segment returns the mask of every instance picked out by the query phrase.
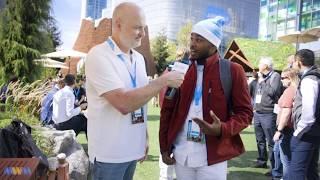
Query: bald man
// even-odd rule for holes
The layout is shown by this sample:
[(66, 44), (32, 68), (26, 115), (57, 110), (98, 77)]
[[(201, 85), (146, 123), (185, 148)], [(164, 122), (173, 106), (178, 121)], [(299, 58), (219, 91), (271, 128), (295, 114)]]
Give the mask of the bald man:
[(89, 158), (93, 166), (92, 171), (93, 179), (127, 180), (131, 180), (133, 177), (137, 161), (143, 161), (147, 156), (148, 149), (147, 120), (147, 102), (158, 93), (163, 88), (167, 86), (177, 88), (182, 84), (184, 78), (183, 74), (176, 72), (170, 72), (149, 83), (148, 81), (144, 59), (142, 55), (133, 49), (141, 45), (141, 40), (145, 35), (145, 16), (142, 10), (136, 4), (127, 2), (118, 5), (114, 10), (112, 21), (112, 36), (107, 39), (107, 41), (92, 48), (88, 54), (85, 66), (87, 81), (87, 97), (89, 105), (88, 108), (88, 148)]

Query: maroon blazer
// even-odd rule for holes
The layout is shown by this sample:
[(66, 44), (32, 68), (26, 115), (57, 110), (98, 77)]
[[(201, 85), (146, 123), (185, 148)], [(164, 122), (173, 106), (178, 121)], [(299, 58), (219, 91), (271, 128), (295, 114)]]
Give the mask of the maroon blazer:
[[(239, 133), (251, 123), (253, 114), (249, 92), (245, 74), (242, 67), (239, 64), (231, 63), (232, 89), (231, 93), (232, 97), (232, 113), (228, 113), (227, 104), (226, 100), (220, 79), (219, 68), (219, 55), (216, 53), (207, 59), (204, 68), (202, 100), (203, 102), (203, 116), (205, 121), (209, 123), (213, 121), (209, 113), (211, 109), (221, 121), (221, 137), (206, 135), (206, 141), (208, 165), (210, 165), (228, 160), (241, 154), (245, 151)], [(183, 83), (172, 100), (165, 99), (162, 105), (160, 121), (159, 139), (161, 152), (172, 152), (173, 144), (178, 134), (182, 129), (188, 113), (190, 105), (192, 101), (196, 83), (197, 72), (195, 63), (192, 63), (186, 75)]]

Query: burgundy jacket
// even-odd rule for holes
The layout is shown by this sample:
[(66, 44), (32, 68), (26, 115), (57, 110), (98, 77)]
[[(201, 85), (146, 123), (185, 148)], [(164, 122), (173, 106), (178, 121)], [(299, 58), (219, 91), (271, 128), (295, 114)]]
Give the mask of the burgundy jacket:
[[(232, 88), (231, 92), (232, 98), (232, 113), (228, 113), (226, 100), (219, 75), (219, 55), (216, 53), (207, 59), (204, 66), (203, 87), (203, 94), (202, 98), (203, 104), (203, 116), (205, 121), (209, 123), (213, 121), (209, 113), (211, 109), (221, 121), (221, 136), (218, 137), (207, 135), (206, 136), (207, 155), (208, 165), (210, 165), (228, 160), (241, 154), (245, 151), (239, 133), (251, 123), (253, 114), (249, 92), (245, 74), (242, 67), (238, 64), (234, 63), (230, 64), (232, 79)], [(192, 63), (186, 75), (183, 83), (172, 100), (165, 99), (162, 105), (160, 121), (160, 129), (159, 134), (160, 148), (161, 152), (172, 152), (174, 142), (178, 134), (182, 129), (186, 119), (193, 96), (196, 85), (197, 73), (195, 63)]]

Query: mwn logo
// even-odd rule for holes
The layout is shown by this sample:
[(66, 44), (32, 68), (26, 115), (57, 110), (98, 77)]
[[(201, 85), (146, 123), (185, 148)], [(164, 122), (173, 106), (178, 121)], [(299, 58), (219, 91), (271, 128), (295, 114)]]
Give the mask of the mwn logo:
[(31, 175), (32, 171), (31, 172), (31, 168), (27, 167), (6, 167), (5, 169), (4, 167), (3, 174), (4, 175), (11, 175), (9, 176), (14, 175)]

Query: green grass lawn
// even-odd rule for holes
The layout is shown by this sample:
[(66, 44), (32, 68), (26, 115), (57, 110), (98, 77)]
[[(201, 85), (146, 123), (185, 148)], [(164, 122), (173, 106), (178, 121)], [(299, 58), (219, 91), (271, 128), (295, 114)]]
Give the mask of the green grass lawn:
[[(242, 132), (242, 138), (246, 148), (246, 153), (235, 159), (228, 161), (228, 180), (246, 180), (250, 179), (259, 180), (267, 180), (268, 178), (263, 175), (269, 170), (265, 169), (251, 168), (257, 156), (257, 152), (255, 138), (254, 134), (253, 127), (249, 127)], [(136, 170), (134, 178), (136, 180), (155, 180), (159, 179), (159, 167), (158, 163), (159, 155), (159, 142), (158, 138), (159, 120), (159, 108), (152, 108), (152, 106), (149, 106), (148, 115), (148, 127), (150, 139), (149, 142), (150, 147), (148, 160), (141, 164), (139, 163)], [(78, 137), (78, 141), (86, 148), (87, 148), (86, 140), (84, 135), (80, 134)]]

